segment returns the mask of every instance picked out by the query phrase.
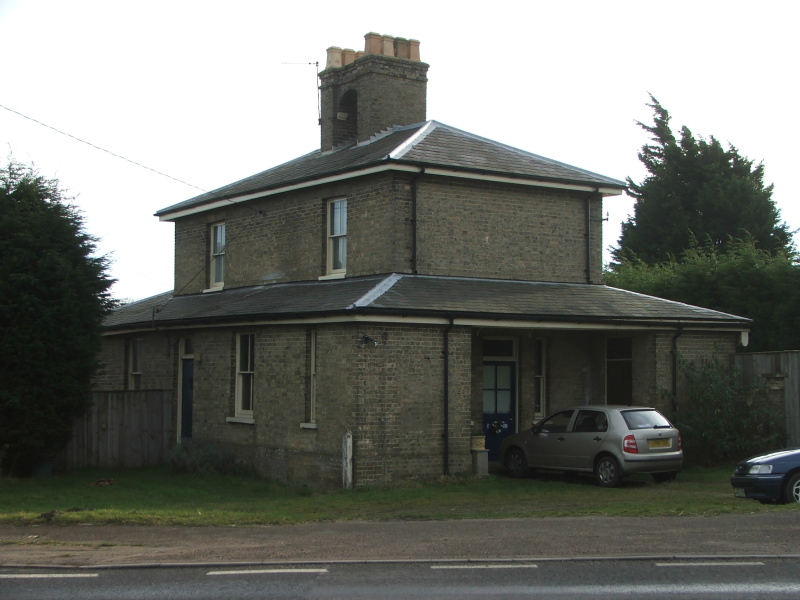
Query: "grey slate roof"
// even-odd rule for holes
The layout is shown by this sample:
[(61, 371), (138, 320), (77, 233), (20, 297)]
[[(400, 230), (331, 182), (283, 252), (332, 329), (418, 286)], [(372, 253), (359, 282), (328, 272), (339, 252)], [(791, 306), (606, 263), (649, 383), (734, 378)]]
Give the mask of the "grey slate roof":
[(443, 168), (460, 171), (561, 183), (577, 184), (624, 189), (624, 182), (584, 170), (493, 141), (434, 121), (406, 126), (396, 126), (373, 136), (370, 140), (357, 144), (353, 143), (327, 152), (315, 151), (283, 164), (249, 177), (158, 211), (155, 215), (168, 218), (171, 213), (201, 206), (208, 203), (271, 190), (375, 166), (396, 164)]
[(750, 320), (742, 317), (601, 285), (556, 283), (390, 274), (338, 280), (271, 284), (193, 295), (173, 296), (168, 293), (126, 305), (114, 311), (105, 322), (107, 331), (231, 323), (365, 314), (414, 317), (432, 316), (497, 320), (499, 325), (508, 320), (548, 323), (672, 326), (679, 324), (748, 329)]

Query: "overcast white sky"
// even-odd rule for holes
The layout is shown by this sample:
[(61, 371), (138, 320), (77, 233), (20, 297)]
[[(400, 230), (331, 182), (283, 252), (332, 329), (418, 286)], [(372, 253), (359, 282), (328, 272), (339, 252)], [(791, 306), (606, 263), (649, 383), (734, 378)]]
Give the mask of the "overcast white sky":
[[(675, 0), (670, 2), (628, 1), (495, 1), (298, 2), (171, 0), (0, 0), (0, 55), (3, 59), (0, 105), (207, 191), (308, 153), (319, 146), (316, 67), (305, 63), (324, 62), (328, 46), (362, 49), (367, 31), (421, 40), (421, 59), (429, 64), (428, 118), (610, 177), (640, 181), (645, 174), (636, 154), (648, 137), (635, 121), (651, 122), (649, 91), (671, 112), (673, 132), (686, 124), (695, 134), (734, 144), (743, 155), (765, 163), (767, 183), (775, 183), (774, 199), (791, 229), (800, 229), (800, 208), (795, 198), (800, 130), (797, 109), (800, 3), (791, 1)], [(173, 289), (173, 225), (152, 217), (157, 210), (197, 195), (199, 190), (126, 162), (0, 107), (0, 149), (23, 163), (33, 163), (44, 176), (57, 178), (83, 211), (87, 231), (100, 238), (100, 252), (112, 255), (115, 297), (137, 299)], [(617, 244), (620, 223), (633, 211), (630, 197), (608, 197), (604, 247)]]

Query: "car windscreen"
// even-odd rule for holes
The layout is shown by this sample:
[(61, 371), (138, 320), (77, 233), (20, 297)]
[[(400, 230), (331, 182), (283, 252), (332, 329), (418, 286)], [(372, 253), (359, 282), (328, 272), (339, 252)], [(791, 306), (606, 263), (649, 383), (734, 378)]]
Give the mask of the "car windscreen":
[(630, 430), (658, 428), (672, 428), (671, 423), (662, 414), (655, 410), (630, 410), (622, 411), (621, 413), (627, 425)]

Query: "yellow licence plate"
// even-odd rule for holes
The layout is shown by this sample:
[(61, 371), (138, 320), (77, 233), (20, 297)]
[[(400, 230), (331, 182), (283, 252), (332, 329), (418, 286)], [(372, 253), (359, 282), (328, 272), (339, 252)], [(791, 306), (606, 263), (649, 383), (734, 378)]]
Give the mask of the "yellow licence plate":
[(648, 442), (649, 448), (667, 448), (671, 446), (670, 439), (649, 439)]

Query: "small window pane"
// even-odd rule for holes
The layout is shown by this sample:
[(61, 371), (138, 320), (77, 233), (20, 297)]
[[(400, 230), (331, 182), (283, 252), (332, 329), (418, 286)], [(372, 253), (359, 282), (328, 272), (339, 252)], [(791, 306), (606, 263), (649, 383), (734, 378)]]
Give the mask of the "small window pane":
[(508, 390), (497, 390), (497, 413), (511, 413), (511, 392)]
[(253, 354), (254, 336), (250, 335), (242, 335), (240, 338), (240, 354), (239, 371), (250, 372), (254, 370), (254, 358)]
[(330, 235), (345, 235), (347, 232), (347, 201), (345, 200), (331, 202), (330, 207)]
[(508, 366), (497, 366), (497, 389), (511, 389), (511, 368)]
[(496, 380), (496, 367), (489, 365), (485, 365), (483, 370), (484, 378), (483, 389), (494, 389)]
[(213, 277), (213, 282), (220, 282), (224, 281), (224, 255), (219, 255), (214, 257), (213, 268), (214, 268)]
[(253, 379), (252, 374), (243, 374), (241, 377), (241, 384), (242, 388), (241, 393), (241, 410), (246, 411), (252, 411)]
[(332, 239), (332, 268), (335, 270), (342, 270), (346, 268), (346, 237), (338, 237)]
[(496, 407), (495, 390), (484, 390), (483, 395), (483, 412), (486, 414), (492, 414), (496, 413)]
[(223, 252), (225, 244), (225, 224), (221, 224), (213, 226), (213, 236), (212, 234), (213, 242), (213, 248), (212, 250), (215, 255)]

